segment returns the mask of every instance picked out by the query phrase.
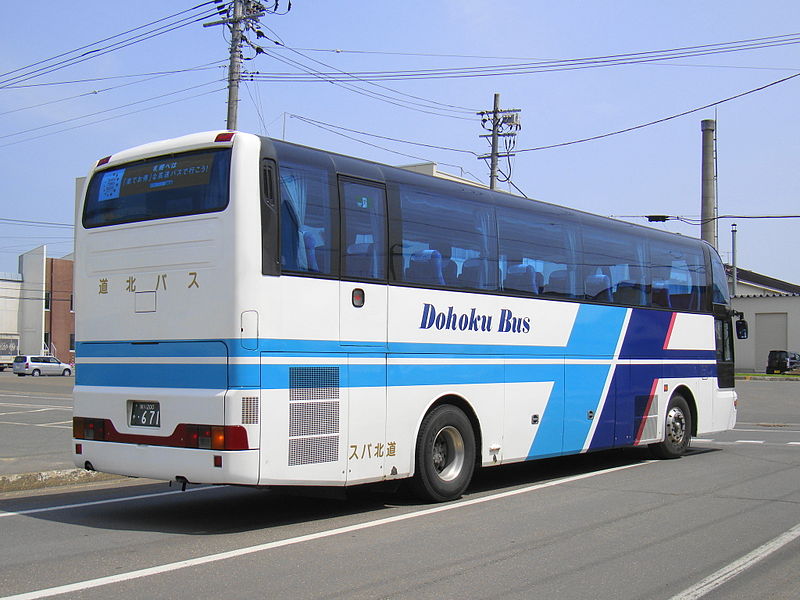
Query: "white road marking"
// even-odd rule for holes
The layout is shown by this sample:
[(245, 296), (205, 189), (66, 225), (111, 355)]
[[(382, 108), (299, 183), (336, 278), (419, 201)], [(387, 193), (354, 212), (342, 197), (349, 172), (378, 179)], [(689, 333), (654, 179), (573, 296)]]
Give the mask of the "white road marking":
[(695, 600), (702, 597), (716, 589), (754, 565), (793, 541), (800, 537), (800, 523), (789, 530), (739, 559), (717, 571), (693, 586), (674, 596), (669, 600)]
[(72, 392), (64, 393), (54, 393), (50, 395), (44, 396), (39, 396), (27, 394), (12, 394), (5, 392), (0, 393), (0, 397), (7, 398), (23, 398), (28, 399), (51, 400), (63, 399), (68, 400), (72, 398)]
[[(22, 426), (45, 427), (53, 427), (53, 424), (44, 424), (28, 423), (14, 422), (4, 421), (0, 421), (0, 425), (13, 425)], [(55, 425), (59, 427), (64, 427), (61, 425)]]
[(318, 532), (224, 552), (194, 558), (118, 574), (35, 591), (2, 597), (0, 600), (31, 600), (84, 590), (198, 566), (238, 557), (354, 532), (493, 501), (611, 473), (654, 463), (659, 461), (646, 461), (641, 463), (626, 465), (578, 475), (566, 477), (505, 492), (425, 509), (413, 512)]
[(794, 446), (800, 446), (800, 441), (796, 442), (788, 442), (787, 445)]
[(22, 407), (28, 407), (45, 408), (61, 410), (72, 410), (72, 406), (54, 405), (45, 405), (30, 403), (4, 403), (0, 402), (0, 407), (13, 407), (17, 408)]
[(68, 408), (35, 408), (37, 409), (24, 410), (20, 411), (0, 412), (3, 417), (10, 415), (17, 414), (27, 414), (57, 410), (72, 410)]
[(736, 440), (735, 443), (746, 444), (764, 444), (764, 440)]
[(762, 429), (735, 429), (734, 432), (760, 433), (800, 433), (800, 431), (793, 429), (788, 429), (782, 426), (778, 427), (765, 427)]
[(12, 512), (4, 512), (0, 511), (0, 518), (6, 517), (21, 516), (40, 513), (49, 512), (107, 504), (154, 498), (164, 496), (216, 489), (220, 486), (204, 486), (206, 487), (191, 488), (184, 491), (176, 490), (116, 498), (78, 503), (38, 508)]

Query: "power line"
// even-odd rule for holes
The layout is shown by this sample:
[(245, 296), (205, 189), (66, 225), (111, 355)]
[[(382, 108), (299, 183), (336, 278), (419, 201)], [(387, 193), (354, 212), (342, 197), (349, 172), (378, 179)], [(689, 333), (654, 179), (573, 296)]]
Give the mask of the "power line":
[[(111, 116), (51, 132), (28, 138), (22, 140), (18, 140), (4, 144), (0, 144), (0, 148), (4, 148), (58, 134), (88, 126), (132, 115), (177, 103), (182, 102), (204, 96), (226, 90), (226, 87), (221, 87), (216, 89), (182, 98), (158, 104), (118, 115)], [(160, 97), (162, 97), (171, 94), (166, 94)]]
[(327, 68), (334, 69), (337, 73), (348, 76), (357, 81), (367, 83), (373, 86), (390, 92), (394, 94), (410, 98), (424, 102), (423, 106), (430, 105), (443, 110), (450, 110), (454, 112), (474, 114), (477, 111), (473, 109), (440, 102), (428, 99), (391, 88), (363, 79), (356, 74), (341, 70), (328, 64), (309, 57), (295, 49), (291, 48), (280, 42), (274, 41), (275, 44), (303, 57)]
[[(298, 61), (285, 57), (281, 57), (268, 50), (263, 53), (279, 61), (294, 67), (306, 73), (309, 78), (308, 81), (320, 81), (333, 84), (361, 95), (403, 108), (423, 113), (463, 120), (475, 120), (472, 118), (443, 113), (442, 109), (434, 107), (420, 108), (421, 104), (366, 89), (350, 83), (351, 78), (339, 73), (333, 78), (304, 65)], [(246, 73), (249, 81), (265, 81), (255, 72)]]
[[(98, 57), (179, 29), (208, 18), (212, 14), (216, 14), (216, 9), (209, 10), (174, 21), (99, 48), (88, 50), (87, 49), (97, 45), (155, 25), (214, 3), (210, 1), (127, 31), (58, 55), (8, 72), (0, 76), (6, 79), (0, 79), (0, 89), (6, 88)], [(80, 55), (68, 58), (63, 57), (83, 51)]]
[(111, 112), (139, 104), (185, 92), (208, 86), (219, 82), (219, 80), (214, 80), (209, 82), (154, 96), (115, 107), (98, 111), (84, 115), (67, 119), (57, 122), (39, 126), (4, 135), (0, 135), (0, 140), (64, 124)]
[(168, 75), (215, 69), (227, 61), (225, 60), (220, 60), (195, 67), (180, 69), (133, 74), (105, 76), (54, 82), (38, 83), (8, 86), (4, 89), (20, 89), (86, 83), (138, 77), (144, 77)]
[[(364, 71), (349, 73), (347, 77), (356, 77), (363, 82), (386, 81), (492, 77), (562, 71), (657, 62), (676, 59), (761, 49), (789, 45), (800, 44), (800, 34), (789, 34), (781, 36), (776, 36), (716, 44), (710, 44), (671, 49), (572, 59), (542, 60), (512, 64), (426, 69)], [(260, 80), (292, 82), (308, 82), (314, 79), (295, 73), (257, 73), (256, 78)], [(340, 72), (319, 72), (314, 77), (320, 76), (332, 81), (344, 81)]]
[(32, 220), (26, 220), (6, 218), (0, 218), (0, 224), (6, 223), (10, 224), (26, 226), (41, 226), (61, 228), (74, 228), (73, 224), (53, 222)]
[(775, 43), (779, 45), (783, 42), (794, 40), (800, 33), (785, 34), (725, 42), (681, 47), (650, 51), (644, 51), (592, 57), (587, 57), (572, 59), (547, 59), (539, 57), (529, 57), (486, 55), (420, 52), (347, 49), (337, 48), (333, 49), (317, 48), (296, 48), (301, 51), (340, 54), (350, 54), (444, 58), (503, 60), (532, 61), (543, 62), (559, 62), (568, 60), (581, 61), (639, 56), (648, 54), (669, 53), (684, 51), (700, 51), (704, 49), (732, 47), (757, 44), (761, 47), (770, 47), (770, 44)]
[[(444, 147), (387, 137), (342, 127), (303, 117), (289, 113), (290, 117), (296, 118), (311, 125), (353, 141), (378, 149), (391, 153), (426, 162), (434, 162), (427, 158), (408, 154), (356, 138), (336, 130), (347, 131), (362, 135), (404, 143), (437, 149), (459, 152), (465, 152), (476, 156), (476, 153), (470, 151)], [(456, 168), (462, 172), (468, 174), (473, 177), (478, 182), (479, 178), (461, 166), (456, 164), (443, 162), (436, 162), (439, 164)]]
[(469, 154), (476, 157), (479, 156), (475, 152), (468, 150), (425, 143), (412, 141), (370, 133), (341, 126), (332, 124), (291, 113), (288, 113), (291, 118), (294, 118), (313, 125), (319, 125), (375, 138), (428, 148)]
[(77, 48), (57, 55), (49, 58), (40, 60), (26, 66), (20, 67), (4, 73), (0, 74), (0, 77), (5, 77), (14, 73), (34, 67), (80, 51), (116, 38), (163, 21), (180, 15), (189, 12), (206, 5), (213, 4), (213, 0), (207, 2), (152, 22), (131, 29), (126, 31)]
[(761, 91), (773, 86), (783, 83), (800, 76), (800, 72), (792, 75), (729, 97), (695, 108), (686, 111), (645, 123), (619, 130), (585, 138), (554, 144), (532, 148), (522, 149), (516, 150), (517, 153), (537, 151), (567, 146), (601, 139), (644, 128), (671, 120), (697, 112)]
[[(106, 92), (140, 84), (173, 74), (204, 70), (211, 68), (219, 68), (206, 65), (201, 65), (200, 67), (150, 74), (151, 76), (131, 82), (96, 90), (92, 90), (71, 96), (52, 100), (34, 105), (18, 108), (3, 112), (0, 112), (0, 116), (11, 114), (55, 104), (89, 96), (98, 95)], [(116, 77), (101, 78), (108, 79), (126, 78), (131, 76), (116, 76)], [(213, 63), (209, 65), (218, 65), (221, 61), (217, 61)], [(94, 80), (102, 79), (97, 78)]]

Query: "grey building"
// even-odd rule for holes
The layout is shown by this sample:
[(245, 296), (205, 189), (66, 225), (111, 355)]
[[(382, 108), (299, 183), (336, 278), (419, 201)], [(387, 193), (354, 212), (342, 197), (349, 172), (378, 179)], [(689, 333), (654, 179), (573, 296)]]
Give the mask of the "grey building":
[[(743, 313), (749, 325), (749, 339), (735, 341), (735, 364), (737, 372), (765, 372), (769, 350), (784, 350), (800, 352), (800, 286), (751, 271), (739, 268), (737, 272), (737, 292), (732, 301), (733, 308)], [(729, 278), (733, 277), (730, 269), (728, 269)]]

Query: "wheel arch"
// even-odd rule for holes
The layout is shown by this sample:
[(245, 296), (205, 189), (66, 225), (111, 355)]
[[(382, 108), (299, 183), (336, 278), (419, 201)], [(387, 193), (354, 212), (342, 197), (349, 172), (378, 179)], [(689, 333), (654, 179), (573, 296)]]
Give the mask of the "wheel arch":
[(694, 438), (697, 436), (698, 426), (698, 411), (695, 397), (690, 388), (685, 385), (679, 385), (673, 392), (670, 397), (670, 401), (676, 395), (683, 397), (689, 407), (691, 420), (691, 434)]
[(414, 439), (416, 440), (420, 434), (421, 423), (429, 413), (439, 406), (447, 404), (453, 405), (461, 410), (469, 420), (471, 424), (475, 438), (475, 461), (478, 468), (481, 464), (482, 448), (482, 434), (479, 420), (476, 413), (470, 403), (460, 395), (452, 393), (448, 393), (441, 396), (428, 406), (427, 410), (420, 417), (417, 427), (416, 435)]

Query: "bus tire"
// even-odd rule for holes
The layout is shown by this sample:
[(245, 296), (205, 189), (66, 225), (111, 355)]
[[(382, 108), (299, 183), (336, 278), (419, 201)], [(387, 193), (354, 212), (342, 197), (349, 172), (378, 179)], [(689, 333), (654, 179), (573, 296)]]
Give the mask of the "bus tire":
[(692, 427), (692, 417), (686, 400), (681, 395), (676, 394), (671, 399), (667, 409), (664, 440), (662, 442), (650, 445), (651, 452), (659, 459), (672, 459), (682, 457), (690, 446)]
[(411, 487), (415, 494), (425, 501), (442, 502), (459, 498), (470, 483), (475, 465), (475, 437), (471, 422), (460, 408), (449, 404), (444, 404), (435, 408), (423, 419), (417, 441), (415, 455), (415, 474), (411, 481)]

